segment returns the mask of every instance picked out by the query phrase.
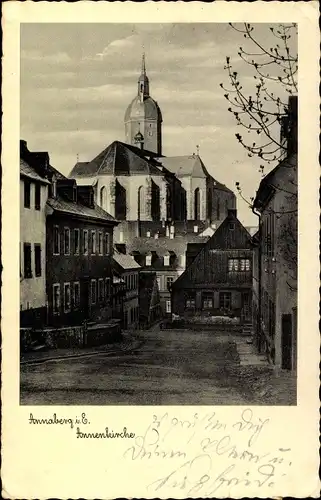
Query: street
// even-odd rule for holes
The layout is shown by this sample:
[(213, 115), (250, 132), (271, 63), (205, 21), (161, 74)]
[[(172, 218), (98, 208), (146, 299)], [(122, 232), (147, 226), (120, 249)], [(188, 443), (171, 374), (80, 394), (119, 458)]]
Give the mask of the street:
[(235, 405), (258, 404), (296, 404), (283, 398), (291, 398), (288, 390), (277, 399), (264, 399), (264, 387), (272, 373), (270, 367), (245, 367), (240, 365), (235, 339), (232, 334), (222, 332), (183, 330), (153, 330), (134, 332), (136, 349), (125, 351), (115, 349), (111, 353), (94, 354), (92, 356), (48, 361), (38, 364), (21, 364), (21, 404), (36, 405)]

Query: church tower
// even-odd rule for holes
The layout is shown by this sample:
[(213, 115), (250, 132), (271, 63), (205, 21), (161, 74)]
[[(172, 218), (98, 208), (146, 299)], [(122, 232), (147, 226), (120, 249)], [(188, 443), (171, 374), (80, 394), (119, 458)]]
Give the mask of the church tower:
[(143, 54), (142, 59), (141, 73), (138, 80), (138, 87), (136, 96), (129, 105), (126, 111), (124, 120), (125, 124), (125, 142), (129, 144), (134, 145), (155, 153), (160, 156), (162, 153), (162, 116), (161, 111), (156, 101), (150, 96), (149, 89), (149, 80), (146, 73), (145, 54)]

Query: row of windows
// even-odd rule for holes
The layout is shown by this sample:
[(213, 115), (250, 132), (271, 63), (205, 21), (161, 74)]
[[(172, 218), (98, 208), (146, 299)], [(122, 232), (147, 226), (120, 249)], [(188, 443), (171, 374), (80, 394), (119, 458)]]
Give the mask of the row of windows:
[[(72, 285), (69, 283), (63, 283), (63, 296), (61, 299), (61, 284), (53, 284), (53, 312), (55, 315), (59, 315), (61, 311), (61, 306), (62, 304), (64, 313), (68, 313), (72, 310), (77, 311), (80, 306), (80, 282), (73, 282)], [(98, 303), (101, 304), (105, 302), (110, 298), (111, 292), (111, 282), (110, 278), (101, 278), (97, 280), (95, 279), (91, 279), (90, 290), (90, 302), (93, 306)]]
[(228, 262), (228, 271), (237, 271), (235, 272), (242, 271), (250, 271), (251, 267), (250, 263), (250, 259), (239, 259), (233, 258), (235, 259), (229, 259)]
[[(185, 254), (179, 256), (179, 266), (185, 268), (186, 259)], [(171, 260), (170, 262), (171, 256), (169, 255), (165, 255), (163, 259), (164, 259), (164, 266), (170, 266), (171, 264)], [(145, 265), (147, 266), (151, 266), (152, 264), (152, 255), (146, 255)]]
[(129, 274), (125, 275), (126, 290), (133, 290), (138, 288), (138, 273), (133, 274), (132, 272), (131, 274)]
[(59, 226), (54, 226), (53, 245), (53, 254), (58, 255), (62, 254), (67, 255), (78, 255), (81, 253), (87, 256), (90, 252), (93, 256), (98, 252), (99, 255), (109, 255), (111, 251), (111, 239), (109, 233), (98, 232), (98, 239), (96, 230), (89, 231), (87, 230), (82, 230), (82, 240), (80, 237), (80, 229), (77, 228), (73, 230), (73, 247), (71, 250), (71, 231), (69, 227), (64, 227), (63, 232), (63, 238), (60, 242), (60, 230)]
[[(24, 182), (24, 207), (30, 209), (31, 207), (31, 182), (29, 179), (25, 179)], [(35, 189), (34, 203), (34, 207), (36, 210), (40, 210), (41, 206), (41, 187), (40, 183), (34, 183)]]
[[(32, 260), (32, 247), (31, 243), (24, 243), (23, 248), (23, 274), (24, 278), (29, 279), (33, 277)], [(41, 245), (38, 243), (34, 243), (34, 277), (40, 277), (42, 273), (41, 260)]]
[[(231, 292), (219, 292), (219, 308), (223, 310), (231, 310)], [(214, 308), (213, 292), (204, 292), (202, 295), (202, 309), (206, 310)], [(195, 309), (196, 305), (196, 301), (195, 296), (191, 296), (185, 299), (185, 309)]]
[[(170, 276), (166, 276), (165, 281), (166, 284), (165, 289), (166, 291), (169, 290), (174, 281), (174, 277)], [(163, 290), (162, 283), (162, 279), (159, 275), (157, 278), (158, 287), (160, 291)]]

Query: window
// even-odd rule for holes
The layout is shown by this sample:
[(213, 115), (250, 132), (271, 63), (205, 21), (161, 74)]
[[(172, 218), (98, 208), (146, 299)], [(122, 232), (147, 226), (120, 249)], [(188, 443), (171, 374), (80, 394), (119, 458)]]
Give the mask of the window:
[(24, 207), (26, 208), (30, 208), (30, 198), (31, 184), (30, 180), (26, 179), (24, 181)]
[(59, 226), (54, 226), (53, 231), (54, 232), (53, 237), (53, 254), (55, 255), (59, 255), (60, 253), (60, 241)]
[(166, 313), (171, 313), (171, 302), (170, 300), (166, 300)]
[(105, 278), (105, 300), (106, 302), (110, 300), (111, 291), (110, 278)]
[(105, 254), (108, 255), (110, 254), (110, 235), (109, 233), (105, 233)]
[(41, 246), (40, 244), (36, 244), (34, 245), (35, 263), (35, 275), (36, 277), (40, 277), (41, 275)]
[(229, 259), (228, 262), (228, 270), (231, 271), (238, 271), (239, 269), (239, 260), (237, 259)]
[(31, 244), (29, 243), (24, 243), (24, 277), (27, 278), (32, 278), (32, 273), (31, 254)]
[(240, 270), (243, 271), (249, 271), (250, 269), (250, 260), (248, 259), (241, 259), (240, 262)]
[(167, 289), (171, 289), (170, 288), (174, 280), (174, 278), (172, 277), (167, 277), (166, 279), (166, 283)]
[(219, 297), (219, 307), (224, 310), (232, 308), (231, 307), (231, 292), (220, 292)]
[(229, 230), (234, 230), (235, 228), (235, 223), (234, 222), (230, 222), (229, 225)]
[(59, 315), (60, 313), (60, 285), (58, 284), (54, 284), (53, 287), (53, 314), (55, 315)]
[(38, 183), (36, 183), (35, 186), (35, 208), (36, 210), (40, 210), (41, 204), (41, 185)]
[(146, 266), (151, 266), (151, 264), (152, 256), (150, 255), (146, 255)]
[(97, 288), (96, 281), (97, 280), (93, 280), (95, 279), (91, 280), (91, 302), (92, 304), (96, 304), (97, 296), (96, 298), (97, 293), (96, 286)]
[(84, 230), (83, 233), (83, 253), (84, 255), (88, 255), (88, 230)]
[(64, 229), (64, 254), (66, 255), (70, 255), (70, 229), (66, 227)]
[(179, 256), (179, 263), (180, 267), (181, 267), (185, 268), (186, 264), (186, 259), (185, 254), (183, 254)]
[(202, 297), (203, 309), (212, 309), (213, 307), (213, 294), (211, 293), (203, 293)]
[(161, 277), (158, 277), (156, 278), (159, 290), (161, 290)]
[(164, 266), (169, 266), (170, 264), (170, 257), (169, 255), (165, 255), (164, 258)]
[(190, 297), (186, 299), (185, 304), (186, 309), (191, 309), (195, 308), (195, 298)]
[(70, 283), (64, 283), (64, 312), (66, 313), (70, 312), (71, 308), (71, 296)]
[(79, 254), (80, 246), (80, 233), (79, 229), (74, 229), (74, 254), (77, 255)]
[(103, 255), (103, 236), (102, 232), (99, 232), (98, 235), (98, 251), (99, 255)]
[(98, 300), (101, 304), (103, 302), (104, 298), (104, 281), (103, 279), (99, 279), (98, 282)]
[(96, 253), (96, 231), (92, 231), (91, 234), (91, 253), (94, 254)]
[(79, 308), (80, 304), (80, 283), (78, 282), (74, 282), (73, 287), (73, 307), (76, 311)]

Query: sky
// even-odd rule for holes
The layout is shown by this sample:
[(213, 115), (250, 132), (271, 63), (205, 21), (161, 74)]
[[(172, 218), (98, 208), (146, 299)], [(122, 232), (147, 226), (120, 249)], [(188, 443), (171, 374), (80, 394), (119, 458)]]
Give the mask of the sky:
[[(234, 136), (239, 131), (233, 116), (227, 109), (229, 105), (219, 84), (228, 85), (228, 76), (224, 66), (226, 56), (230, 56), (232, 64), (239, 73), (245, 90), (251, 90), (256, 84), (250, 67), (237, 56), (240, 46), (246, 47), (246, 40), (227, 24), (204, 23), (148, 24), (99, 24), (41, 24), (21, 24), (20, 113), (20, 138), (26, 140), (31, 151), (48, 151), (52, 165), (67, 176), (77, 161), (89, 161), (115, 140), (124, 141), (124, 115), (126, 108), (137, 92), (137, 82), (140, 72), (142, 52), (145, 51), (147, 72), (150, 82), (150, 94), (159, 103), (163, 118), (163, 154), (167, 156), (188, 155), (194, 153), (199, 144), (199, 153), (209, 173), (235, 191), (235, 182), (239, 181), (246, 199), (254, 196), (260, 182), (259, 161), (248, 157), (247, 153)], [(238, 217), (245, 225), (257, 225), (257, 217), (253, 215), (248, 205), (238, 197)], [(254, 25), (259, 41), (270, 47), (273, 40), (269, 26), (262, 24)]]

